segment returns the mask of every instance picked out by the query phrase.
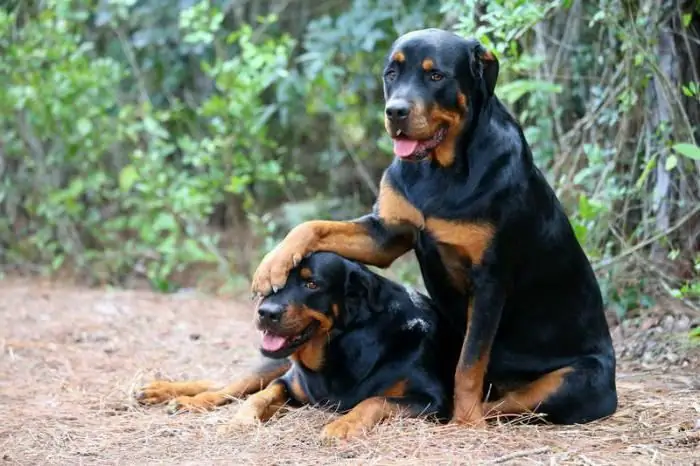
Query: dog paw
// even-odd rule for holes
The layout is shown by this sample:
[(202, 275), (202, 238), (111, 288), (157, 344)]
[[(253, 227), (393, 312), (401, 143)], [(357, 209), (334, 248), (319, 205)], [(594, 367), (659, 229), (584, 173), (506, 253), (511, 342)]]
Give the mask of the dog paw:
[(272, 293), (276, 293), (280, 289), (284, 287), (290, 271), (294, 266), (301, 261), (301, 255), (287, 250), (287, 247), (282, 249), (274, 250), (266, 256), (260, 264), (254, 276), (252, 284), (252, 291), (259, 295), (266, 296)]
[(213, 410), (215, 406), (212, 402), (203, 397), (196, 396), (192, 397), (188, 396), (180, 396), (169, 401), (167, 408), (167, 412), (170, 414), (179, 414), (187, 412), (191, 413), (195, 412), (199, 413)]
[(277, 291), (285, 286), (290, 270), (301, 262), (303, 258), (309, 251), (309, 246), (314, 235), (312, 230), (306, 224), (301, 224), (293, 229), (283, 241), (263, 258), (253, 276), (251, 290), (254, 295), (266, 296)]
[(322, 430), (321, 435), (321, 439), (325, 441), (334, 440), (334, 439), (341, 440), (353, 438), (363, 435), (365, 432), (365, 425), (358, 419), (349, 419), (342, 417), (326, 425)]
[(136, 391), (134, 395), (136, 400), (143, 405), (155, 405), (164, 403), (169, 401), (178, 395), (173, 382), (165, 381), (155, 381), (142, 387)]
[(472, 428), (482, 428), (486, 427), (487, 423), (483, 416), (479, 417), (469, 416), (459, 417), (461, 416), (454, 416), (450, 423), (462, 426)]
[(255, 427), (262, 424), (262, 414), (260, 409), (254, 405), (243, 403), (231, 419), (225, 424), (217, 428), (217, 432), (220, 434), (225, 435), (248, 428)]

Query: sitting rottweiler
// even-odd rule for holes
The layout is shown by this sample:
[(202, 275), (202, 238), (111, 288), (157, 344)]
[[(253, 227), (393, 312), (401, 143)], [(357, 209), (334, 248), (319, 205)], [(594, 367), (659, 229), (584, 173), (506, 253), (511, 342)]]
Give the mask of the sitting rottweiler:
[(316, 253), (305, 259), (292, 271), (285, 287), (277, 293), (262, 300), (257, 308), (256, 325), (262, 334), (261, 353), (269, 359), (281, 360), (219, 391), (212, 391), (209, 382), (155, 382), (144, 388), (137, 397), (145, 405), (171, 400), (171, 411), (208, 409), (246, 394), (253, 393), (240, 407), (234, 419), (235, 423), (269, 419), (283, 405), (317, 404), (347, 413), (323, 428), (322, 437), (346, 438), (360, 434), (386, 418), (402, 414), (409, 416), (430, 416), (443, 421), (450, 418), (454, 369), (463, 335), (438, 314), (428, 298), (372, 272), (364, 266), (331, 253)]
[[(466, 333), (455, 373), (454, 422), (472, 425), (484, 424), (484, 412), (511, 415), (535, 411), (544, 414), (550, 423), (584, 423), (613, 414), (618, 404), (615, 379), (616, 360), (605, 316), (600, 289), (591, 266), (556, 195), (535, 164), (521, 127), (494, 93), (499, 69), (498, 59), (480, 43), (437, 28), (406, 33), (395, 41), (386, 57), (383, 77), (385, 101), (385, 127), (393, 141), (395, 158), (381, 178), (379, 195), (372, 213), (352, 221), (310, 221), (299, 225), (258, 265), (251, 291), (265, 296), (283, 287), (292, 266), (312, 251), (330, 251), (360, 262), (384, 268), (411, 249), (415, 251), (428, 293), (443, 313), (452, 317)], [(382, 345), (383, 336), (377, 336), (376, 345)], [(485, 392), (495, 399), (487, 402)]]

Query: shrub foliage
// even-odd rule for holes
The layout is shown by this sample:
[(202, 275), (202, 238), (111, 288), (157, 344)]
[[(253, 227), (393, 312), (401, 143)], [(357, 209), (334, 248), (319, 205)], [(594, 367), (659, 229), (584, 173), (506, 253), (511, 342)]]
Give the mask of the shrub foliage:
[[(397, 34), (431, 25), (479, 38), (498, 55), (502, 68), (497, 91), (521, 121), (536, 157), (569, 212), (577, 235), (594, 264), (608, 301), (621, 315), (661, 292), (691, 303), (700, 296), (700, 147), (700, 7), (690, 1), (478, 0), (409, 0), (179, 1), (155, 0), (32, 0), (6, 3), (0, 10), (0, 132), (0, 253), (6, 269), (47, 273), (70, 269), (93, 281), (123, 284), (136, 274), (164, 292), (186, 283), (179, 273), (205, 269), (230, 280), (245, 276), (291, 225), (312, 217), (348, 218), (370, 207), (381, 171), (391, 159), (389, 141), (382, 131), (381, 70), (384, 52)], [(407, 268), (402, 278), (415, 279), (415, 268)]]

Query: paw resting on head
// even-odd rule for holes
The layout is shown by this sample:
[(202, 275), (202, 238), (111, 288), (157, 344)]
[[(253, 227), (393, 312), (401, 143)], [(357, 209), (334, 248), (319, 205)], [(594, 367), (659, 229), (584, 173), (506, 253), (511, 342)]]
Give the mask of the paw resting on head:
[(305, 248), (298, 242), (285, 241), (279, 245), (265, 256), (258, 267), (254, 275), (251, 288), (254, 297), (259, 296), (266, 296), (283, 288), (286, 283), (290, 270), (300, 263), (305, 253)]

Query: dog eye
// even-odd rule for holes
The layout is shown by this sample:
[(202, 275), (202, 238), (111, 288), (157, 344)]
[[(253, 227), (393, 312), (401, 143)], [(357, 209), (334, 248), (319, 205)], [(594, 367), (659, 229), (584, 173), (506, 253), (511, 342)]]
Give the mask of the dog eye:
[(434, 81), (439, 81), (443, 79), (443, 75), (439, 73), (435, 72), (434, 71), (431, 75), (431, 80)]
[(385, 74), (384, 76), (387, 81), (392, 81), (395, 79), (396, 75), (396, 71), (392, 70), (388, 70)]
[(314, 289), (318, 288), (318, 286), (315, 281), (310, 280), (305, 282), (305, 286), (310, 289)]

